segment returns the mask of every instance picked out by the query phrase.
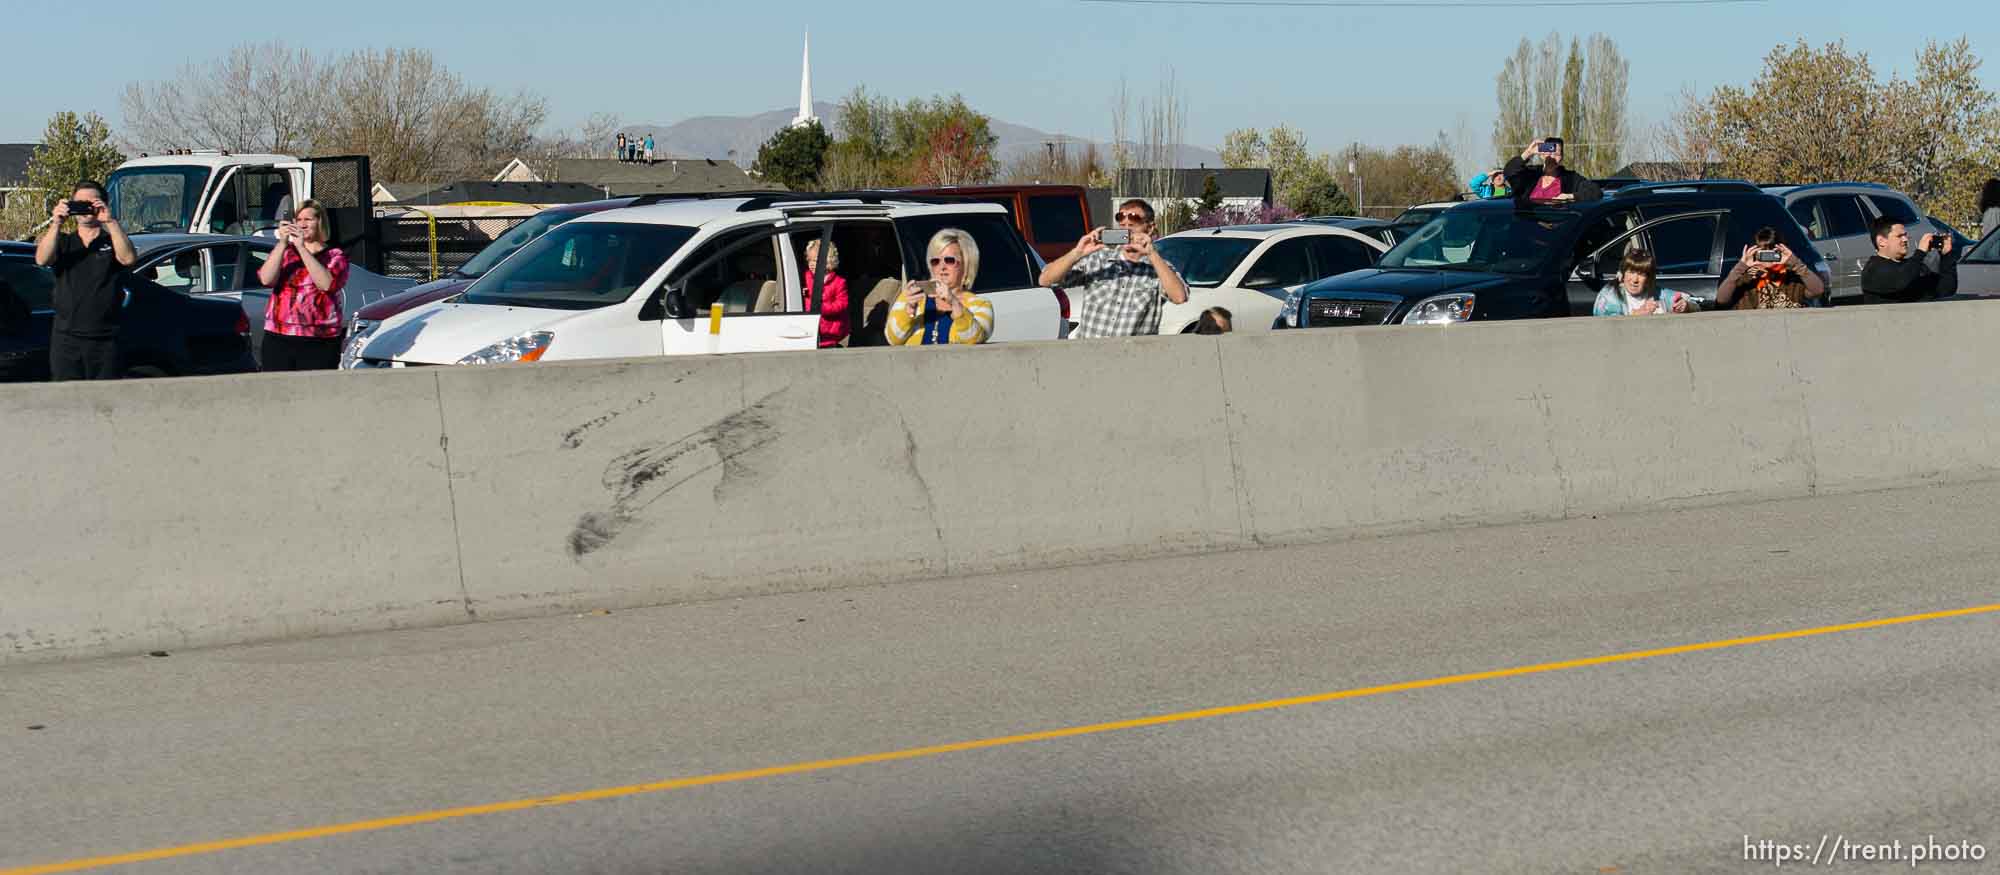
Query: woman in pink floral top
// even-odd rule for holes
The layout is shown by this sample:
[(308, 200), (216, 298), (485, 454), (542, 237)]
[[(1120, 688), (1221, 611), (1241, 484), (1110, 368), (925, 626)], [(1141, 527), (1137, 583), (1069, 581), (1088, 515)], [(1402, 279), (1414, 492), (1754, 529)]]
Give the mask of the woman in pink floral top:
[(277, 245), (259, 268), (258, 279), (264, 287), (273, 289), (266, 311), (259, 366), (266, 371), (330, 369), (338, 367), (343, 324), (341, 294), (349, 275), (349, 263), (342, 250), (326, 245), (325, 210), (317, 201), (309, 200), (301, 204), (293, 220), (279, 224)]

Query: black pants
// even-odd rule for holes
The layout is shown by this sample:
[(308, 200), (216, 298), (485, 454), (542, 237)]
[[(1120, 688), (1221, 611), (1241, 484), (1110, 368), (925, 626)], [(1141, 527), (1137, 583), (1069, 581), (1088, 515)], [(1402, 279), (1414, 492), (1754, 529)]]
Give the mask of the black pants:
[(310, 338), (282, 335), (267, 331), (263, 335), (260, 351), (260, 368), (265, 372), (335, 369), (339, 366), (341, 343), (340, 338)]
[(89, 380), (106, 380), (119, 379), (122, 375), (116, 338), (86, 338), (76, 337), (60, 332), (53, 332), (50, 341), (50, 368), (52, 381)]

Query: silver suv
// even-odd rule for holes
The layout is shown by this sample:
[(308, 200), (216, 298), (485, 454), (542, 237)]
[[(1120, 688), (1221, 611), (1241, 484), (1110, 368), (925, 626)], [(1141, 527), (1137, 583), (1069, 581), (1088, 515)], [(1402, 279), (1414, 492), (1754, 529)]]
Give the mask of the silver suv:
[(1889, 217), (1905, 225), (1913, 243), (1926, 234), (1947, 232), (1927, 219), (1907, 196), (1879, 183), (1837, 182), (1794, 186), (1764, 186), (1765, 191), (1781, 198), (1830, 266), (1835, 279), (1831, 294), (1842, 302), (1860, 299), (1862, 270), (1876, 251), (1868, 229), (1877, 217)]

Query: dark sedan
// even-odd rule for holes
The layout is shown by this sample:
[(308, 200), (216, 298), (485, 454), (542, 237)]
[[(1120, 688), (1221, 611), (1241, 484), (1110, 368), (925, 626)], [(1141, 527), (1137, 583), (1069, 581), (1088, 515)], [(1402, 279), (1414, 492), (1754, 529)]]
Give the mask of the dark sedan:
[[(232, 298), (185, 294), (131, 272), (120, 278), (125, 292), (118, 343), (126, 377), (153, 377), (244, 372), (254, 369), (247, 342), (248, 325), (239, 303)], [(53, 272), (35, 263), (33, 246), (16, 244), (0, 247), (0, 382), (40, 381), (49, 379), (49, 349), (53, 320)]]

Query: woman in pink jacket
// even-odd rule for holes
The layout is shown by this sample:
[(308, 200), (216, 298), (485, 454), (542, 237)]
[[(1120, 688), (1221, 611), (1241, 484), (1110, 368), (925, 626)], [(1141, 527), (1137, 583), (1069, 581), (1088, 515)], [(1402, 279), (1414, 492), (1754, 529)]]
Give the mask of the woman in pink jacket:
[(840, 264), (838, 247), (828, 241), (825, 254), (826, 269), (824, 294), (814, 287), (820, 251), (820, 240), (807, 241), (805, 252), (805, 276), (803, 287), (806, 292), (805, 306), (809, 311), (817, 305), (820, 315), (818, 346), (822, 348), (836, 347), (847, 338), (850, 332), (848, 291), (846, 281), (835, 273)]

